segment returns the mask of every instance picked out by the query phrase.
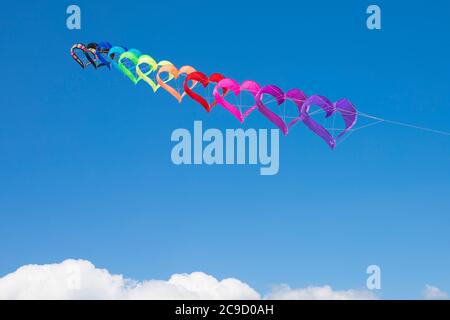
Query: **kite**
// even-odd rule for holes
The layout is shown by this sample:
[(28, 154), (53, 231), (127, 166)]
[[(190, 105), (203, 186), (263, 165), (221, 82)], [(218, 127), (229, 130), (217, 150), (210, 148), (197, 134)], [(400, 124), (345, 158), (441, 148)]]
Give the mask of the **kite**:
[[(220, 73), (213, 73), (208, 76), (189, 65), (185, 65), (178, 68), (168, 60), (162, 60), (158, 62), (151, 56), (136, 49), (129, 49), (123, 46), (113, 46), (107, 41), (98, 43), (90, 43), (86, 46), (80, 43), (74, 44), (70, 51), (72, 58), (84, 69), (91, 65), (96, 69), (104, 67), (117, 69), (136, 85), (142, 80), (149, 85), (154, 93), (160, 89), (164, 90), (172, 96), (180, 103), (187, 96), (204, 108), (206, 112), (210, 112), (214, 106), (219, 105), (225, 109), (241, 123), (251, 114), (257, 111), (279, 128), (284, 135), (288, 134), (291, 127), (300, 122), (325, 142), (333, 150), (336, 146), (338, 141), (347, 133), (353, 130), (358, 118), (358, 112), (352, 103), (347, 99), (343, 99), (333, 102), (321, 95), (312, 95), (308, 97), (302, 90), (293, 88), (285, 92), (274, 84), (261, 86), (252, 80), (246, 80), (239, 84), (236, 80), (226, 77)], [(345, 127), (335, 137), (333, 132), (313, 119), (312, 115), (319, 112), (325, 113), (325, 120), (333, 115), (340, 115)], [(296, 115), (291, 117), (283, 116), (268, 107), (264, 97), (269, 97), (279, 106), (289, 103), (295, 105)], [(239, 104), (234, 104), (226, 100), (230, 93), (238, 96), (243, 92), (250, 92), (253, 102), (244, 112)], [(214, 86), (211, 100), (193, 91), (193, 89), (199, 84), (206, 89), (210, 85)], [(171, 81), (179, 79), (181, 75), (185, 76), (182, 87), (177, 89), (171, 85)], [(311, 111), (312, 107), (318, 107), (316, 111)]]

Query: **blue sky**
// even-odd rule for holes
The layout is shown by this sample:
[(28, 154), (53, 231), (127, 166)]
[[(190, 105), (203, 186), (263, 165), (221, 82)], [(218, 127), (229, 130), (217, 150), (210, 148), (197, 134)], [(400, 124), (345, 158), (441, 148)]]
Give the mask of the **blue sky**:
[[(376, 264), (382, 268), (382, 291), (377, 293), (384, 298), (417, 298), (427, 282), (450, 291), (450, 198), (450, 137), (384, 123), (355, 133), (333, 151), (301, 124), (280, 140), (280, 170), (277, 176), (260, 176), (256, 166), (174, 166), (170, 159), (172, 131), (177, 128), (192, 128), (194, 120), (202, 120), (205, 127), (225, 129), (239, 127), (239, 122), (218, 107), (208, 114), (191, 101), (179, 104), (165, 92), (152, 93), (146, 84), (135, 86), (117, 71), (82, 69), (69, 56), (72, 43), (102, 41), (138, 48), (160, 60), (167, 59), (178, 65), (189, 64), (206, 73), (220, 72), (240, 81), (251, 79), (263, 84), (275, 84), (284, 89), (299, 88), (309, 94), (320, 93), (335, 101), (346, 96), (360, 111), (389, 119), (450, 132), (450, 46), (448, 39), (450, 3), (422, 1), (375, 1), (382, 8), (382, 31), (370, 31), (365, 27), (368, 1), (280, 1), (263, 5), (258, 1), (192, 2), (143, 1), (130, 4), (108, 1), (76, 1), (82, 11), (82, 30), (73, 31), (66, 29), (66, 7), (72, 3), (61, 1), (4, 3), (0, 15), (1, 59), (3, 66), (0, 124), (0, 275), (8, 273), (25, 264), (58, 262), (67, 258), (84, 258), (110, 270), (136, 279), (165, 278), (176, 272), (204, 271), (219, 278), (236, 277), (263, 291), (273, 284), (286, 283), (294, 287), (329, 284), (338, 289), (365, 287), (367, 265)], [(261, 116), (249, 117), (243, 128), (271, 127)]]

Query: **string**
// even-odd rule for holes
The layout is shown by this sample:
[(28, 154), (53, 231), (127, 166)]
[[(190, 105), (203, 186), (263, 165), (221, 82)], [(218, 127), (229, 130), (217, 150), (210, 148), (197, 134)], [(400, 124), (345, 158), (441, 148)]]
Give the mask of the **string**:
[[(359, 117), (375, 120), (375, 122), (356, 128), (349, 130), (347, 135), (341, 139), (339, 143), (341, 143), (348, 138), (350, 134), (358, 130), (364, 129), (381, 123), (385, 123), (414, 129), (432, 133), (446, 136), (450, 136), (450, 132), (417, 125), (383, 118), (365, 113), (360, 111), (354, 113), (347, 110), (337, 108), (336, 110), (340, 111), (347, 114), (355, 114)], [(297, 117), (287, 115), (286, 110), (286, 102), (285, 100), (281, 108), (281, 116), (286, 122), (286, 119), (295, 119), (299, 117), (295, 116)], [(254, 105), (246, 105), (242, 104), (242, 99), (241, 94), (238, 98), (239, 102), (237, 105), (241, 111), (243, 107), (244, 108), (250, 108)], [(336, 114), (333, 115), (331, 128), (327, 129), (331, 131), (344, 130), (335, 128)], [(176, 86), (179, 92), (181, 91), (180, 80), (182, 79), (177, 79)], [(325, 112), (322, 110), (317, 110), (308, 114), (310, 115), (318, 114)], [(263, 103), (268, 104), (277, 100), (272, 96), (271, 98)], [(207, 96), (208, 100), (214, 99), (213, 98), (208, 87), (208, 92)], [(123, 62), (124, 65), (128, 64), (128, 59), (124, 59)], [(133, 68), (134, 64), (130, 64), (130, 66), (125, 66), (129, 69)], [(293, 98), (292, 101), (297, 101), (302, 102), (304, 101)], [(329, 119), (325, 122), (328, 123)]]

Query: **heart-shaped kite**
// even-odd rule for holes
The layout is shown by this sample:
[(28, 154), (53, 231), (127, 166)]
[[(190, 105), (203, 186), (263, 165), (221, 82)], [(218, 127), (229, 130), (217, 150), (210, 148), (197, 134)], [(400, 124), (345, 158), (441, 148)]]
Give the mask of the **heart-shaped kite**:
[[(209, 83), (217, 83), (221, 81), (225, 77), (221, 74), (217, 73), (212, 74), (210, 77), (201, 72), (197, 71), (188, 74), (184, 82), (183, 86), (185, 93), (195, 101), (197, 102), (208, 112), (218, 103), (215, 98), (210, 104), (200, 95), (194, 92), (188, 85), (189, 81), (200, 82), (205, 89)], [(226, 88), (223, 93), (226, 94)]]
[[(308, 98), (300, 89), (291, 89), (285, 93), (275, 85), (268, 85), (261, 88), (256, 82), (248, 80), (241, 84), (218, 73), (211, 74), (208, 78), (206, 74), (196, 71), (192, 66), (183, 66), (178, 70), (171, 62), (164, 60), (157, 63), (150, 55), (142, 55), (140, 51), (135, 49), (128, 49), (122, 46), (113, 47), (107, 41), (98, 43), (90, 43), (86, 46), (81, 43), (73, 45), (70, 52), (73, 59), (83, 68), (92, 65), (95, 69), (106, 65), (110, 70), (112, 65), (121, 71), (136, 84), (142, 79), (149, 84), (154, 92), (161, 87), (174, 97), (180, 102), (187, 95), (203, 107), (208, 113), (217, 104), (221, 105), (242, 123), (250, 113), (257, 109), (286, 135), (292, 126), (301, 121), (312, 131), (324, 140), (331, 149), (335, 148), (337, 141), (353, 128), (357, 120), (357, 110), (349, 100), (343, 99), (333, 103), (324, 96), (313, 95)], [(327, 118), (336, 113), (340, 114), (344, 123), (344, 129), (337, 135), (330, 133), (328, 129), (314, 120), (311, 116), (317, 112), (310, 112), (311, 106), (318, 106)], [(289, 100), (297, 107), (298, 115), (287, 120), (266, 106), (267, 102), (263, 102), (264, 95), (271, 95), (276, 102), (278, 107)], [(240, 105), (232, 104), (224, 99), (228, 92), (233, 91), (236, 96), (247, 90), (253, 95), (255, 104), (243, 112)], [(200, 82), (205, 89), (211, 83), (217, 83), (214, 88), (212, 101), (191, 90)], [(177, 86), (178, 90), (167, 84), (174, 79), (178, 79), (181, 74), (185, 73), (186, 77), (181, 88)], [(164, 81), (161, 76), (163, 72), (168, 74)], [(85, 59), (80, 59), (81, 55), (77, 51), (84, 53)]]
[[(335, 103), (331, 103), (326, 97), (318, 95), (311, 95), (305, 102), (302, 108), (303, 121), (308, 128), (320, 137), (333, 149), (336, 145), (336, 140), (340, 138), (355, 125), (357, 118), (357, 111), (349, 100), (346, 99), (342, 99)], [(312, 118), (308, 113), (309, 110), (312, 105), (317, 105), (326, 112), (325, 116), (326, 118), (330, 117), (334, 112), (339, 112), (344, 120), (345, 128), (335, 139), (330, 132)]]
[[(248, 109), (243, 113), (242, 113), (240, 109), (235, 106), (224, 99), (225, 93), (229, 90), (233, 91), (237, 97), (242, 91), (246, 91), (250, 92), (254, 96), (255, 100), (257, 95), (260, 90), (260, 86), (256, 82), (249, 80), (244, 81), (241, 85), (233, 79), (227, 78), (220, 81), (216, 86), (213, 91), (213, 95), (218, 104), (222, 106), (227, 110), (234, 116), (242, 123), (247, 116), (254, 110), (258, 107), (256, 104)], [(223, 96), (220, 94), (219, 89), (223, 90), (224, 94)]]
[(85, 53), (85, 55), (87, 59), (90, 63), (89, 64), (93, 66), (96, 69), (104, 65), (101, 63), (97, 63), (98, 58), (97, 51), (97, 44), (95, 43), (89, 43), (87, 46), (87, 50)]
[[(156, 78), (159, 85), (177, 99), (180, 104), (182, 99), (186, 94), (184, 91), (180, 96), (180, 93), (174, 88), (167, 84), (170, 80), (163, 81), (161, 78), (161, 73), (166, 72), (172, 75), (174, 77), (171, 79), (176, 79), (182, 74), (188, 75), (191, 73), (197, 71), (193, 67), (189, 66), (184, 66), (178, 69), (172, 64), (164, 65), (159, 68)], [(191, 89), (197, 84), (197, 81), (193, 81)]]
[(317, 95), (312, 95), (305, 101), (302, 107), (302, 120), (309, 129), (315, 133), (325, 141), (332, 149), (336, 146), (336, 142), (332, 135), (330, 134), (328, 130), (311, 118), (308, 112), (312, 105), (316, 105), (326, 112), (325, 117), (326, 118), (330, 117), (335, 111), (335, 106), (330, 100), (323, 96)]
[[(168, 61), (164, 60), (157, 63), (151, 56), (147, 55), (141, 55), (137, 63), (136, 67), (136, 71), (140, 78), (142, 79), (150, 85), (154, 93), (155, 92), (160, 88), (160, 85), (155, 83), (148, 75), (154, 72), (160, 67), (166, 65), (172, 65), (172, 63)], [(142, 70), (141, 65), (145, 65), (145, 64), (149, 65), (149, 70), (145, 72), (143, 71)], [(173, 74), (169, 74), (169, 77), (163, 82), (167, 82), (169, 81), (173, 78)]]
[(118, 67), (118, 63), (115, 59), (117, 58), (117, 60), (119, 59), (120, 55), (127, 51), (128, 50), (124, 47), (120, 46), (114, 46), (116, 47), (112, 47), (109, 51), (107, 57), (108, 62), (117, 69), (120, 70), (121, 70), (119, 66)]
[(85, 64), (76, 53), (77, 50), (81, 50), (85, 56), (88, 50), (84, 44), (79, 43), (74, 45), (73, 45), (71, 49), (71, 55), (74, 60), (84, 69), (86, 66), (90, 64), (90, 62), (89, 62)]
[[(281, 89), (274, 85), (267, 85), (258, 92), (255, 98), (258, 109), (262, 114), (278, 127), (282, 131), (284, 135), (287, 135), (289, 128), (302, 119), (302, 105), (306, 99), (306, 95), (302, 91), (298, 89), (291, 89), (285, 94)], [(263, 94), (267, 94), (274, 97), (276, 101), (278, 106), (287, 100), (289, 100), (293, 102), (297, 108), (299, 115), (292, 120), (287, 124), (281, 117), (271, 110), (262, 102)]]
[(137, 78), (135, 75), (131, 70), (124, 65), (124, 61), (125, 59), (129, 61), (133, 64), (132, 69), (136, 70), (136, 68), (139, 58), (136, 54), (136, 53), (131, 50), (130, 50), (121, 54), (118, 60), (118, 66), (123, 73), (135, 84), (136, 84), (142, 79), (138, 76)]
[(97, 57), (100, 61), (102, 63), (98, 66), (105, 66), (109, 68), (107, 69), (111, 69), (111, 65), (109, 61), (102, 55), (105, 54), (107, 55), (112, 46), (109, 42), (101, 42), (97, 44), (96, 45), (96, 51)]

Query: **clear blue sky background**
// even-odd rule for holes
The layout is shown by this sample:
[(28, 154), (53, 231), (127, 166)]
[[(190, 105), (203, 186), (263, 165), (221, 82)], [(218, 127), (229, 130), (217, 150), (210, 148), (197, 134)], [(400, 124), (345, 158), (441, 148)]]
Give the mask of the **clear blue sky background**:
[[(365, 288), (366, 266), (377, 263), (382, 269), (382, 298), (417, 298), (427, 282), (450, 291), (450, 169), (450, 137), (392, 125), (382, 124), (353, 134), (334, 151), (301, 125), (280, 140), (280, 173), (275, 176), (260, 176), (256, 166), (174, 166), (170, 160), (171, 132), (178, 127), (192, 128), (193, 120), (203, 120), (204, 126), (224, 129), (238, 127), (239, 123), (219, 107), (209, 114), (190, 101), (180, 105), (164, 91), (153, 95), (146, 84), (135, 86), (117, 71), (82, 69), (69, 56), (72, 43), (104, 40), (140, 49), (158, 59), (168, 59), (178, 65), (190, 64), (207, 73), (221, 72), (240, 81), (250, 78), (262, 84), (274, 83), (285, 89), (300, 88), (308, 94), (321, 93), (334, 100), (347, 96), (361, 111), (394, 120), (450, 131), (450, 46), (448, 38), (450, 4), (446, 1), (374, 1), (382, 7), (382, 31), (369, 31), (365, 26), (368, 1), (299, 1), (265, 3), (241, 1), (174, 2), (170, 1), (76, 1), (82, 10), (82, 31), (70, 31), (66, 27), (68, 1), (7, 1), (0, 11), (0, 31), (2, 67), (0, 105), (0, 275), (4, 275), (25, 264), (58, 262), (67, 258), (84, 258), (115, 273), (138, 279), (166, 278), (173, 273), (203, 271), (219, 278), (236, 277), (265, 293), (272, 284), (287, 283), (293, 287), (330, 284), (336, 289)], [(259, 115), (251, 116), (243, 127), (267, 127), (269, 123)]]

